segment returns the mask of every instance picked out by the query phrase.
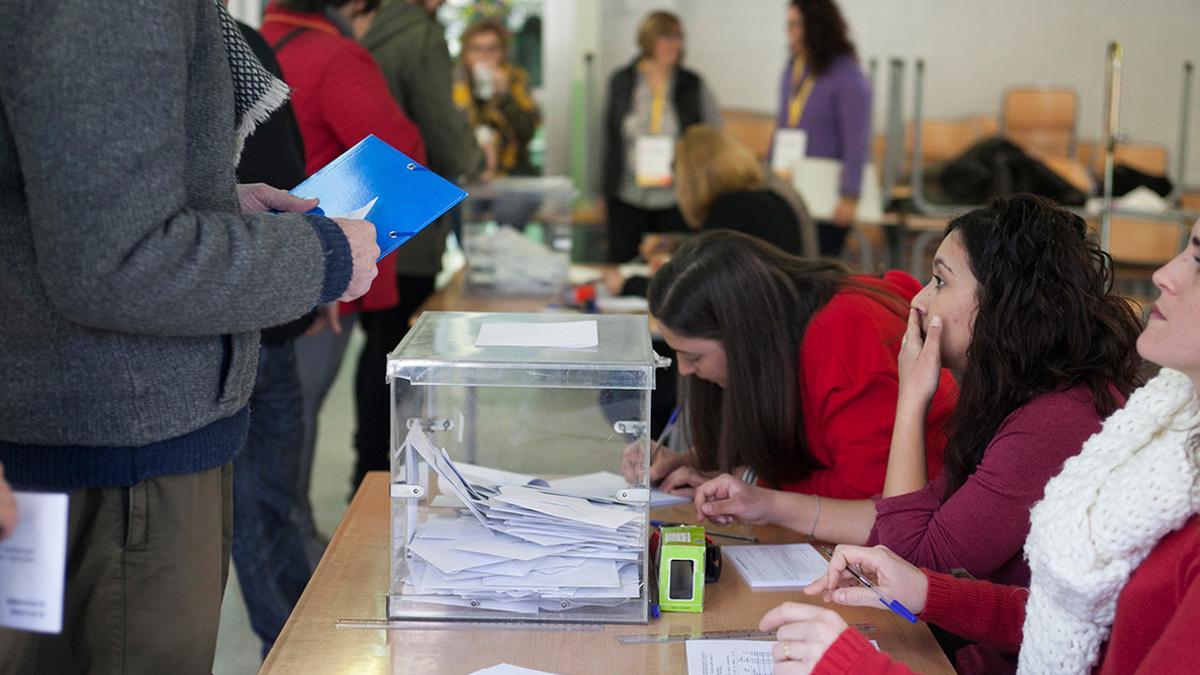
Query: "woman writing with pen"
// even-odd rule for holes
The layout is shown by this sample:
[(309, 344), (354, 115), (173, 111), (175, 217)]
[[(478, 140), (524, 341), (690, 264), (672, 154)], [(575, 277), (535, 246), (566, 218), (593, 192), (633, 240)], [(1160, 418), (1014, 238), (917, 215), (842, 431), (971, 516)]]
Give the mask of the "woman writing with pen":
[[(871, 590), (841, 586), (858, 570), (874, 577), (877, 591), (906, 605), (923, 619), (970, 638), (1011, 651), (1020, 650), (1019, 671), (1088, 674), (1191, 672), (1195, 670), (1194, 638), (1200, 622), (1200, 228), (1196, 222), (1187, 248), (1152, 277), (1161, 294), (1136, 345), (1140, 355), (1165, 367), (1155, 378), (1131, 395), (1124, 409), (1118, 410), (1045, 487), (1045, 497), (1034, 507), (1025, 551), (1032, 569), (1030, 589), (956, 578), (913, 566), (884, 547), (839, 546), (831, 560), (828, 574), (805, 590), (840, 604), (873, 606), (879, 601)], [(760, 628), (777, 631), (775, 673), (905, 673), (909, 670), (875, 649), (829, 609), (787, 602), (764, 616)]]
[[(678, 354), (679, 371), (684, 380), (683, 417), (691, 452), (678, 454), (655, 447), (650, 479), (669, 491), (686, 491), (705, 482), (712, 473), (748, 466), (766, 486), (827, 497), (864, 498), (882, 489), (898, 389), (896, 351), (904, 333), (907, 304), (919, 288), (917, 280), (897, 271), (880, 278), (850, 275), (838, 262), (793, 257), (762, 241), (737, 232), (717, 230), (686, 241), (654, 277), (647, 299), (664, 339)], [(943, 438), (939, 429), (953, 409), (956, 388), (948, 373), (944, 373), (926, 426), (930, 471), (938, 471)], [(627, 478), (634, 481), (640, 461), (639, 446), (629, 447), (622, 467)]]

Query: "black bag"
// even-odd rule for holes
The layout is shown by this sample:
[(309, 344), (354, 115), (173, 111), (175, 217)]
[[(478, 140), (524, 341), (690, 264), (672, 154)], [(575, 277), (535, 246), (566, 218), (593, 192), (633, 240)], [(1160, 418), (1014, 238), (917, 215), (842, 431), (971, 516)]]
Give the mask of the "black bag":
[(1088, 197), (1046, 166), (1028, 155), (1011, 141), (998, 136), (978, 142), (957, 158), (947, 163), (940, 176), (942, 188), (954, 202), (964, 204), (979, 204), (991, 197), (1020, 193), (1030, 193), (1050, 199), (1062, 205), (1081, 206)]
[(1171, 181), (1164, 177), (1147, 174), (1127, 166), (1118, 164), (1114, 166), (1113, 175), (1113, 196), (1122, 196), (1138, 187), (1148, 187), (1161, 197), (1165, 197), (1174, 189)]

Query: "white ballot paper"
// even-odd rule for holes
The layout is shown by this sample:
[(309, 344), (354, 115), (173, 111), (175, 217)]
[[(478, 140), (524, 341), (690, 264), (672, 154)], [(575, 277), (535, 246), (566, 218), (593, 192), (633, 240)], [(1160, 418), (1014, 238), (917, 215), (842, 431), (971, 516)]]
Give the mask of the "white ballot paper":
[(525, 347), (579, 349), (593, 349), (598, 347), (598, 335), (597, 322), (594, 320), (546, 323), (506, 323), (502, 322), (484, 323), (481, 327), (475, 342), (475, 347)]
[(686, 645), (687, 664), (689, 675), (771, 675), (774, 668), (774, 660), (772, 655), (773, 641), (736, 640), (687, 640)]
[[(560, 491), (567, 492), (590, 498), (601, 498), (612, 499), (618, 491), (631, 485), (621, 476), (611, 472), (602, 471), (593, 473), (553, 480), (548, 483), (550, 487)], [(655, 488), (651, 490), (651, 508), (691, 502), (691, 498), (662, 491)]]
[(409, 429), (406, 440), (437, 473), (439, 486), (470, 511), (470, 516), (437, 516), (420, 525), (408, 546), (404, 594), (422, 602), (527, 614), (589, 606), (616, 606), (643, 596), (639, 561), (645, 546), (645, 525), (640, 505), (628, 505), (612, 499), (594, 499), (553, 489), (534, 477), (467, 465), (456, 465), (444, 449), (438, 448), (418, 425)]
[(541, 671), (513, 665), (506, 663), (502, 663), (495, 666), (475, 671), (469, 675), (555, 675), (545, 671)]
[(62, 628), (67, 540), (68, 498), (66, 494), (15, 492), (19, 519), (15, 532), (7, 539), (0, 542), (0, 626), (45, 633), (60, 633)]
[(829, 564), (810, 544), (788, 544), (784, 545), (722, 546), (723, 556), (732, 563), (742, 577), (753, 590), (790, 590), (803, 588), (825, 574)]

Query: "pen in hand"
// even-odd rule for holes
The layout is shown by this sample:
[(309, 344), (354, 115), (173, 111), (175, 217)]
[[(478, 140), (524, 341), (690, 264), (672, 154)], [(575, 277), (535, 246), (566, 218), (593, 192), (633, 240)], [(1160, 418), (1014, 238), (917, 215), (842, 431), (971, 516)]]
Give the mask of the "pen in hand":
[[(846, 569), (860, 584), (874, 593), (883, 605), (898, 615), (912, 623), (918, 623), (917, 617), (899, 601), (890, 598), (878, 589), (873, 583), (869, 581), (858, 566), (847, 561)], [(826, 546), (817, 547), (826, 555), (832, 558), (834, 552)]]
[[(675, 407), (659, 435), (657, 440), (651, 450), (651, 468), (653, 465), (654, 457), (658, 450), (663, 447), (664, 440), (673, 432), (680, 411), (680, 407)], [(648, 481), (652, 487), (656, 487), (661, 482), (661, 478), (659, 481)]]

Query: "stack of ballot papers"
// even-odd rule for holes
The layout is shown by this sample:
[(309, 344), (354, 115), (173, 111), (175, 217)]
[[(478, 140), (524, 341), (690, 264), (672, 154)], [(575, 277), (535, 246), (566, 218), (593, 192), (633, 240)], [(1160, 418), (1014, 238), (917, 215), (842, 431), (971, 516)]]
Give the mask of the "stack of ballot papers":
[(554, 295), (565, 286), (570, 265), (568, 254), (550, 249), (525, 237), (522, 233), (509, 226), (503, 226), (493, 231), (468, 236), (464, 246), (467, 259), (467, 282), (474, 290), (485, 290), (508, 295)]
[(598, 496), (583, 497), (533, 481), (520, 485), (468, 480), (443, 449), (437, 448), (423, 430), (413, 426), (404, 442), (413, 447), (438, 475), (440, 488), (458, 499), (468, 514), (434, 517), (419, 526), (407, 547), (408, 574), (403, 594), (420, 597), (422, 602), (529, 614), (588, 606), (617, 606), (642, 596), (641, 564), (646, 538), (642, 507)]

